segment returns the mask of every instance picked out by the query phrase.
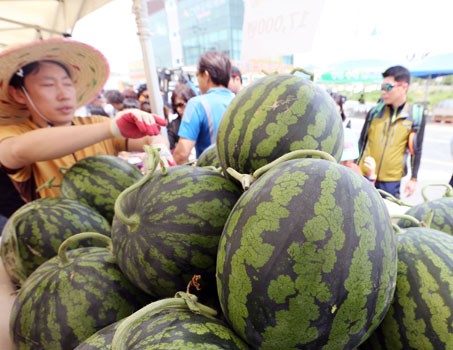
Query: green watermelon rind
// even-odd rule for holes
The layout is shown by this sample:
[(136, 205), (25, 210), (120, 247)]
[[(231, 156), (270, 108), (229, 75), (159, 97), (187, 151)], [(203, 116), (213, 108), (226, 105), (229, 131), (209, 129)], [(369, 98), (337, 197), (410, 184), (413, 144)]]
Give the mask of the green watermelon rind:
[(367, 338), (383, 319), (392, 299), (396, 281), (396, 245), (390, 218), (380, 195), (363, 177), (336, 163), (314, 159), (290, 160), (277, 166), (258, 179), (239, 199), (226, 222), (219, 245), (216, 276), (220, 303), (225, 317), (238, 335), (257, 348), (354, 348)]
[(343, 132), (342, 121), (335, 103), (325, 90), (309, 81), (293, 75), (279, 74), (267, 76), (258, 80), (240, 91), (235, 98), (227, 108), (219, 125), (216, 143), (219, 160), (224, 172), (229, 166), (240, 173), (249, 174), (285, 154), (300, 149), (313, 149), (327, 152), (339, 160), (343, 149)]

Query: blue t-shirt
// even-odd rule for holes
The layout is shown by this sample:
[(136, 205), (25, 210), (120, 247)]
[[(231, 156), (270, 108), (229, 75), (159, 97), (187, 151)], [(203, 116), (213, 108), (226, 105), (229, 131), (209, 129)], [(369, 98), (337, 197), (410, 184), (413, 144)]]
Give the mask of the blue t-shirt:
[[(196, 156), (199, 157), (201, 153), (215, 141), (219, 124), (224, 112), (229, 104), (235, 96), (231, 91), (225, 88), (212, 88), (205, 94), (193, 97), (187, 103), (178, 133), (179, 136), (190, 140), (195, 141)], [(211, 118), (207, 117), (209, 113)]]

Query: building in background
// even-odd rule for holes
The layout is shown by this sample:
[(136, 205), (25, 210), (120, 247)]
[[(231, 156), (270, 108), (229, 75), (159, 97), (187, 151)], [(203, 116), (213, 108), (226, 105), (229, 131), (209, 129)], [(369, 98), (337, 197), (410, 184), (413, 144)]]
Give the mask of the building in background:
[(187, 66), (196, 65), (201, 53), (208, 50), (216, 50), (224, 52), (234, 61), (239, 60), (242, 41), (242, 30), (244, 11), (243, 0), (148, 0), (147, 7), (149, 28), (151, 35), (151, 40), (154, 50), (156, 66), (169, 69)]
[[(239, 67), (243, 74), (244, 86), (268, 72), (284, 72), (292, 70), (293, 56), (278, 56), (267, 59), (241, 61), (241, 52), (243, 32), (244, 10), (244, 0), (147, 0), (148, 25), (159, 79), (159, 85), (165, 101), (168, 105), (168, 93), (181, 77), (188, 78), (196, 84), (195, 74), (197, 62), (202, 53), (209, 50), (221, 51), (227, 54), (235, 65)], [(136, 85), (146, 80), (142, 61), (129, 63), (131, 83)]]

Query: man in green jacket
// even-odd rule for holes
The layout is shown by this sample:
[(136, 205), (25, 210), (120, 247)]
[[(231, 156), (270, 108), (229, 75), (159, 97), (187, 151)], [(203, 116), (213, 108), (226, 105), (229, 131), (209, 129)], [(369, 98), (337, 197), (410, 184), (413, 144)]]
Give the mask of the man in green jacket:
[(383, 190), (400, 199), (400, 190), (401, 180), (406, 174), (407, 157), (410, 155), (411, 176), (403, 191), (406, 196), (411, 196), (415, 191), (417, 180), (417, 176), (420, 164), (425, 124), (422, 107), (418, 105), (410, 105), (407, 101), (407, 95), (410, 82), (410, 71), (403, 66), (394, 66), (389, 68), (382, 74), (384, 79), (381, 88), (381, 101), (368, 113), (359, 139), (360, 151), (359, 165), (364, 171), (364, 158), (371, 155), (376, 161), (376, 172), (377, 178), (375, 184), (376, 188)]

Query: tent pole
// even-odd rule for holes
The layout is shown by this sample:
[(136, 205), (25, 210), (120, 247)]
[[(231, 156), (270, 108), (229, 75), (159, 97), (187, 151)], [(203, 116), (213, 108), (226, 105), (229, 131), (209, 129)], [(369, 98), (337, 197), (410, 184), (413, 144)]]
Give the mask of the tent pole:
[(136, 18), (138, 33), (142, 50), (144, 67), (147, 83), (147, 87), (149, 94), (149, 100), (152, 113), (154, 113), (164, 118), (163, 107), (163, 100), (160, 91), (158, 81), (157, 72), (151, 38), (151, 34), (149, 31), (146, 20), (148, 16), (146, 9), (147, 0), (133, 0), (133, 12)]

